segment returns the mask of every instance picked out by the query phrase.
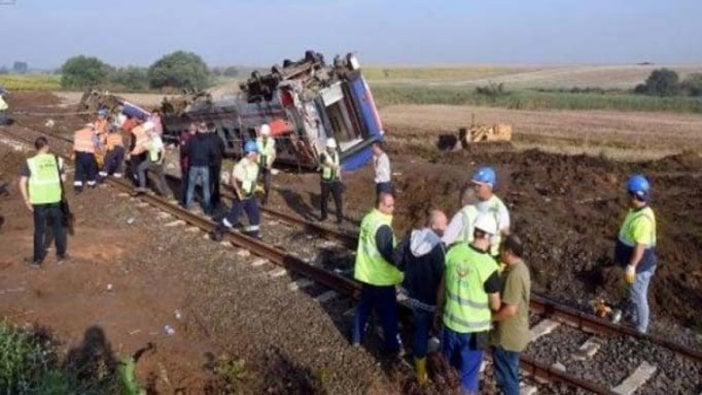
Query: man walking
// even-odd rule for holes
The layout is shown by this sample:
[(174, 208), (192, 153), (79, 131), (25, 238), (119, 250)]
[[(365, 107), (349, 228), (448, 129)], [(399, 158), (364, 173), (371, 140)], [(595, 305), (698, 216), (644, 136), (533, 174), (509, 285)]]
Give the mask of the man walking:
[(492, 315), (492, 320), (496, 322), (496, 327), (491, 333), (491, 343), (494, 347), (493, 352), (493, 360), (497, 385), (505, 395), (519, 395), (519, 361), (520, 353), (526, 348), (529, 338), (529, 305), (531, 284), (529, 270), (522, 259), (523, 253), (523, 245), (521, 239), (512, 234), (506, 237), (500, 248), (500, 260), (506, 265), (502, 275), (503, 284), (501, 292), (502, 305), (499, 310)]
[(204, 130), (198, 130), (197, 134), (189, 140), (185, 148), (185, 153), (189, 160), (188, 187), (186, 197), (185, 208), (190, 209), (194, 198), (195, 188), (199, 180), (202, 189), (202, 209), (208, 215), (212, 209), (211, 203), (210, 174), (210, 165), (213, 159), (212, 146), (209, 142)]
[(342, 201), (343, 185), (341, 179), (341, 171), (339, 155), (337, 151), (337, 146), (335, 138), (328, 138), (326, 142), (326, 151), (320, 155), (321, 196), (320, 205), (321, 214), (320, 221), (325, 221), (327, 218), (327, 208), (330, 193), (333, 197), (336, 209), (337, 224), (342, 223), (343, 217), (343, 205)]
[(491, 240), (498, 231), (496, 222), (493, 216), (488, 214), (480, 214), (476, 220), (474, 227), (474, 238), (472, 243), (457, 243), (448, 251), (443, 279), (439, 288), (436, 319), (436, 327), (439, 320), (443, 320), (442, 352), (451, 365), (459, 371), (463, 393), (474, 394), (479, 393), (479, 374), (484, 352), (488, 345), (489, 333), (491, 326), (491, 312), (500, 310), (500, 282), (497, 263), (489, 253)]
[(55, 241), (58, 264), (67, 259), (66, 251), (67, 247), (66, 233), (63, 226), (61, 206), (62, 192), (62, 163), (58, 157), (49, 153), (48, 141), (43, 137), (39, 137), (35, 142), (35, 147), (38, 152), (34, 157), (28, 159), (23, 166), (19, 183), (20, 190), (27, 208), (34, 215), (34, 237), (33, 242), (34, 248), (31, 264), (39, 268), (45, 257), (44, 237), (47, 220), (51, 223), (53, 229), (52, 233)]
[(491, 244), (490, 254), (494, 257), (498, 257), (499, 253), (499, 246), (503, 236), (509, 235), (510, 227), (510, 217), (508, 209), (501, 199), (495, 195), (493, 191), (496, 185), (497, 178), (493, 167), (480, 167), (474, 174), (471, 181), (478, 199), (476, 206), (479, 213), (489, 214), (494, 217), (498, 227), (498, 232), (494, 234)]
[(214, 122), (210, 122), (205, 125), (203, 130), (206, 134), (210, 147), (211, 158), (209, 164), (209, 185), (211, 193), (210, 206), (212, 211), (216, 209), (221, 203), (220, 186), (221, 182), (220, 178), (222, 162), (224, 156), (225, 146), (224, 142), (217, 132)]
[(471, 243), (473, 239), (473, 225), (479, 213), (476, 204), (478, 200), (474, 189), (470, 187), (464, 187), (460, 194), (460, 203), (462, 207), (452, 218), (442, 238), (442, 240), (447, 247), (457, 242)]
[(376, 207), (367, 214), (361, 222), (359, 238), (354, 271), (354, 278), (362, 283), (362, 289), (360, 298), (353, 321), (352, 340), (353, 345), (359, 345), (363, 338), (365, 326), (372, 309), (375, 309), (380, 318), (384, 336), (385, 346), (385, 351), (391, 354), (397, 354), (400, 350), (400, 344), (398, 334), (397, 305), (396, 301), (395, 286), (403, 281), (403, 275), (393, 264), (394, 235), (392, 228), (392, 214), (394, 210), (394, 197), (387, 193), (381, 193), (377, 201)]
[(414, 230), (403, 239), (395, 250), (395, 262), (399, 270), (404, 272), (403, 286), (407, 291), (409, 303), (412, 307), (414, 322), (413, 350), (416, 376), (419, 383), (423, 385), (427, 382), (426, 357), (430, 330), (431, 330), (436, 309), (436, 302), (437, 292), (444, 272), (445, 256), (445, 249), (440, 239), (447, 225), (447, 217), (441, 210), (431, 210), (428, 215), (425, 227), (419, 230)]
[(389, 159), (387, 155), (382, 148), (381, 142), (375, 141), (372, 145), (373, 160), (375, 176), (376, 190), (376, 196), (378, 196), (382, 193), (393, 193), (393, 186), (391, 180), (391, 171)]
[(87, 124), (82, 128), (74, 133), (74, 138), (73, 147), (75, 159), (74, 189), (76, 193), (81, 193), (85, 184), (92, 188), (96, 186), (97, 170), (97, 164), (95, 154), (98, 144), (96, 132), (93, 124)]
[(271, 132), (271, 127), (267, 124), (261, 124), (259, 131), (259, 136), (256, 141), (259, 154), (260, 173), (263, 179), (264, 187), (264, 194), (261, 202), (264, 206), (267, 204), (271, 183), (271, 170), (276, 157), (275, 139), (270, 136)]
[(657, 243), (655, 214), (649, 205), (650, 195), (650, 185), (648, 181), (643, 175), (635, 174), (630, 177), (627, 184), (627, 190), (629, 197), (629, 210), (620, 229), (615, 249), (615, 261), (625, 267), (625, 281), (629, 286), (630, 300), (632, 307), (632, 320), (638, 332), (647, 333), (649, 322), (649, 309), (647, 297), (649, 284), (657, 266), (656, 242)]
[(250, 140), (245, 143), (244, 149), (245, 155), (235, 166), (232, 172), (231, 183), (236, 195), (231, 210), (217, 225), (212, 234), (212, 238), (216, 241), (221, 241), (225, 232), (239, 222), (242, 212), (246, 212), (249, 222), (249, 226), (245, 229), (245, 233), (251, 237), (260, 239), (260, 214), (257, 200), (255, 196), (255, 192), (259, 169), (257, 145), (254, 140)]

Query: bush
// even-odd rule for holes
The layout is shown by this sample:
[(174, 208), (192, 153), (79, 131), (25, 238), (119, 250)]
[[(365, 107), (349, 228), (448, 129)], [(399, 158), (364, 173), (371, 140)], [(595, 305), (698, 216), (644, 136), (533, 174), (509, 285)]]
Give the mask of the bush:
[(107, 80), (113, 68), (95, 57), (86, 57), (81, 55), (75, 57), (69, 58), (63, 65), (61, 69), (62, 76), (61, 81), (61, 86), (65, 88), (82, 88), (104, 84)]
[(151, 66), (148, 71), (148, 75), (149, 83), (152, 88), (159, 89), (167, 87), (173, 87), (181, 89), (196, 90), (200, 90), (206, 88), (209, 84), (211, 75), (207, 66), (203, 60), (197, 55), (191, 52), (179, 51), (165, 55)]
[(664, 97), (667, 96), (674, 96), (678, 95), (680, 91), (679, 76), (675, 71), (669, 69), (664, 68), (653, 71), (646, 81), (644, 85), (640, 85), (635, 88), (635, 92)]
[(504, 87), (504, 83), (495, 84), (497, 83), (490, 82), (487, 86), (479, 87), (475, 87), (475, 93), (479, 95), (483, 95), (492, 98), (506, 97), (509, 94)]
[(702, 73), (693, 73), (688, 75), (681, 85), (681, 88), (686, 95), (693, 96), (702, 96)]
[(114, 84), (119, 84), (130, 90), (135, 90), (140, 91), (148, 89), (149, 86), (148, 69), (142, 67), (128, 66), (129, 67), (116, 69), (110, 77), (110, 82)]

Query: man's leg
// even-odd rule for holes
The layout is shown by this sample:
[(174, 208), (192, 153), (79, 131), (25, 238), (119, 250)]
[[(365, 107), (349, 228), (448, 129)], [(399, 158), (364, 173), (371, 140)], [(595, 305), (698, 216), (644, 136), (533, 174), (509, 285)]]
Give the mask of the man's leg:
[(460, 353), (461, 366), (459, 372), (462, 388), (471, 394), (477, 394), (479, 389), (479, 383), (480, 369), (483, 358), (483, 351), (475, 348), (474, 343), (476, 343), (475, 334), (464, 335), (467, 343), (461, 348)]
[(519, 353), (506, 350), (500, 346), (496, 346), (493, 351), (493, 361), (496, 381), (497, 385), (505, 395), (519, 395)]
[(153, 163), (149, 168), (154, 172), (155, 176), (156, 184), (156, 188), (159, 194), (163, 197), (169, 198), (173, 195), (168, 186), (165, 176), (164, 168), (162, 164)]
[(385, 343), (385, 348), (387, 352), (394, 353), (399, 351), (400, 347), (398, 336), (398, 331), (397, 308), (395, 286), (383, 286), (377, 288), (378, 295), (377, 296), (375, 305), (382, 324)]
[(194, 198), (195, 188), (199, 172), (199, 167), (190, 167), (188, 174), (188, 182), (186, 195), (185, 206), (186, 209), (190, 209), (192, 202)]
[(415, 372), (419, 383), (424, 384), (428, 380), (426, 369), (426, 357), (428, 345), (429, 331), (432, 324), (433, 313), (417, 307), (413, 307), (412, 311), (415, 325), (413, 337), (413, 353), (415, 361)]
[(188, 201), (187, 197), (190, 181), (189, 168), (185, 168), (181, 169), (181, 179), (180, 198), (180, 202), (182, 206), (186, 207)]
[(320, 209), (321, 213), (320, 220), (322, 221), (326, 220), (327, 216), (327, 207), (330, 191), (331, 193), (331, 183), (327, 182), (321, 182), (321, 186)]
[(244, 201), (239, 200), (235, 198), (233, 202), (232, 206), (230, 210), (222, 219), (217, 225), (210, 236), (216, 241), (222, 240), (224, 233), (228, 230), (232, 228), (235, 224), (239, 223), (239, 219), (244, 208)]
[(139, 187), (143, 189), (144, 188), (146, 188), (147, 180), (146, 175), (146, 171), (149, 167), (151, 163), (147, 160), (142, 162), (137, 166), (137, 171), (139, 183)]
[(107, 151), (104, 158), (104, 162), (102, 167), (98, 174), (98, 179), (101, 183), (103, 179), (105, 179), (110, 174), (114, 171), (115, 155), (115, 150), (111, 151)]
[(34, 229), (34, 246), (32, 263), (37, 264), (41, 264), (45, 256), (44, 240), (45, 228), (47, 220), (47, 205), (33, 205)]
[(75, 192), (78, 193), (82, 192), (83, 187), (86, 175), (85, 174), (86, 171), (84, 167), (83, 152), (75, 152), (75, 163), (74, 184), (73, 182)]
[(257, 199), (254, 197), (252, 197), (244, 200), (244, 208), (247, 214), (249, 221), (249, 226), (247, 229), (247, 233), (252, 237), (256, 238), (260, 238), (260, 214)]
[(53, 232), (56, 248), (56, 256), (60, 259), (66, 256), (67, 244), (67, 240), (65, 228), (64, 229), (62, 218), (63, 220), (63, 215), (60, 203), (55, 203), (50, 206), (49, 211), (50, 216), (52, 220), (52, 226)]
[(365, 327), (373, 305), (374, 297), (374, 287), (367, 284), (362, 284), (362, 289), (359, 301), (355, 311), (352, 329), (352, 344), (357, 345), (361, 343), (365, 334)]
[(202, 207), (204, 212), (208, 214), (212, 211), (210, 181), (209, 167), (201, 167), (202, 186), (203, 196)]
[(95, 154), (89, 153), (85, 155), (86, 159), (87, 177), (87, 185), (90, 187), (95, 187), (96, 183), (97, 173), (97, 163)]
[(264, 195), (262, 200), (262, 204), (266, 205), (268, 200), (271, 184), (272, 177), (271, 170), (264, 167), (262, 167), (263, 172), (264, 190)]
[(122, 176), (124, 164), (124, 147), (117, 147), (113, 150), (114, 154), (113, 159), (114, 163), (113, 164), (112, 173), (115, 178), (121, 178)]
[(339, 180), (333, 183), (332, 191), (333, 197), (335, 203), (336, 211), (337, 223), (341, 223), (343, 220), (343, 202), (342, 197), (343, 189), (343, 185)]
[(647, 297), (649, 284), (655, 270), (654, 268), (640, 273), (637, 273), (635, 282), (630, 287), (630, 297), (635, 313), (636, 319), (634, 323), (636, 325), (636, 329), (641, 333), (646, 333), (648, 328), (649, 320), (649, 309)]

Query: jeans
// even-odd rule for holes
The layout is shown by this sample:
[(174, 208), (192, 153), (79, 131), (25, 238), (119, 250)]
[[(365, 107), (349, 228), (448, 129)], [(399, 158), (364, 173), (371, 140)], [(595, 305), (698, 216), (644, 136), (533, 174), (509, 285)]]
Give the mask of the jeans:
[(187, 202), (187, 193), (189, 186), (189, 167), (181, 167), (181, 184), (179, 201), (181, 205), (185, 207)]
[(44, 238), (47, 221), (51, 224), (55, 243), (57, 256), (64, 256), (66, 252), (67, 246), (66, 234), (62, 224), (62, 214), (59, 202), (56, 203), (33, 205), (34, 228), (33, 259), (34, 263), (40, 261), (44, 258), (45, 252)]
[(358, 344), (362, 341), (367, 320), (373, 308), (375, 309), (380, 319), (383, 330), (386, 351), (391, 353), (398, 352), (400, 348), (398, 333), (397, 304), (396, 299), (395, 286), (376, 286), (368, 284), (363, 284), (360, 300), (354, 318), (352, 332), (352, 340), (354, 344)]
[(649, 309), (647, 297), (649, 284), (652, 277), (655, 272), (655, 267), (650, 268), (652, 269), (637, 273), (635, 281), (630, 287), (630, 299), (633, 309), (633, 321), (636, 326), (636, 329), (641, 333), (646, 333), (649, 325)]
[(147, 153), (142, 153), (137, 155), (131, 155), (129, 162), (129, 167), (131, 174), (131, 179), (134, 186), (139, 186), (138, 173), (138, 167), (143, 161), (147, 160)]
[(154, 185), (157, 191), (160, 195), (165, 197), (169, 195), (168, 191), (168, 187), (164, 172), (163, 165), (158, 163), (152, 162), (150, 160), (146, 160), (141, 163), (137, 168), (139, 177), (139, 185), (142, 189), (146, 187), (147, 180), (146, 171), (153, 173), (155, 179)]
[(434, 313), (418, 307), (413, 307), (412, 311), (415, 327), (413, 337), (413, 355), (417, 358), (422, 358), (426, 356), (428, 347), (429, 331), (433, 323)]
[(500, 346), (496, 346), (493, 351), (493, 360), (495, 373), (495, 377), (498, 388), (506, 395), (519, 395), (520, 391), (519, 374), (519, 361), (520, 353), (506, 350)]
[(186, 202), (185, 207), (190, 208), (194, 197), (195, 187), (199, 178), (203, 194), (202, 206), (205, 212), (209, 212), (210, 208), (210, 202), (209, 167), (205, 166), (193, 166), (189, 168), (188, 179), (188, 188), (186, 196)]
[(484, 351), (477, 346), (479, 333), (468, 333), (464, 334), (456, 332), (444, 326), (442, 338), (442, 352), (450, 364), (458, 370), (462, 389), (466, 393), (473, 394), (477, 394), (479, 389), (479, 382), (480, 368), (483, 358)]
[(343, 220), (343, 207), (342, 198), (343, 184), (338, 180), (336, 181), (326, 182), (322, 181), (321, 184), (321, 201), (320, 199), (321, 219), (324, 220), (327, 218), (327, 211), (329, 195), (332, 194), (336, 208), (336, 213), (337, 221), (340, 222)]
[(259, 238), (260, 222), (260, 214), (257, 199), (253, 196), (241, 200), (235, 199), (229, 213), (223, 218), (222, 223), (226, 228), (230, 228), (239, 222), (239, 218), (243, 212), (246, 212), (249, 221), (249, 225), (244, 231), (254, 237)]

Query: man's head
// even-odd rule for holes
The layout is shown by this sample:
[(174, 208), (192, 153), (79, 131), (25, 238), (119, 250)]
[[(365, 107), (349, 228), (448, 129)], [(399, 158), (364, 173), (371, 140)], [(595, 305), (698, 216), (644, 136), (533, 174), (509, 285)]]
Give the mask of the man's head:
[(462, 207), (468, 205), (475, 204), (478, 200), (476, 192), (472, 185), (467, 185), (462, 188), (460, 193), (459, 202)]
[(372, 145), (372, 151), (374, 156), (379, 156), (383, 153), (383, 149), (382, 144), (380, 141), (375, 141)]
[(498, 229), (495, 217), (489, 213), (482, 213), (477, 216), (474, 225), (474, 239), (473, 244), (477, 247), (483, 250), (487, 250), (490, 246), (492, 237), (497, 234)]
[(476, 194), (479, 199), (484, 201), (492, 197), (494, 188), (496, 184), (496, 174), (493, 168), (485, 166), (477, 169), (472, 178), (471, 183)]
[(255, 141), (251, 140), (247, 140), (244, 146), (244, 150), (246, 157), (250, 159), (255, 161), (257, 159), (258, 151), (258, 147)]
[(448, 224), (448, 220), (446, 214), (442, 211), (438, 209), (431, 209), (428, 213), (426, 226), (436, 233), (439, 236), (443, 236)]
[(377, 203), (377, 209), (384, 214), (388, 215), (392, 215), (394, 211), (394, 198), (392, 194), (388, 193), (381, 193), (378, 198)]
[(213, 133), (216, 131), (216, 127), (215, 123), (210, 121), (206, 123), (206, 131)]
[(197, 132), (197, 125), (193, 122), (192, 121), (189, 125), (188, 132), (192, 134), (198, 133)]
[(48, 140), (44, 137), (38, 137), (35, 141), (34, 145), (37, 151), (44, 153), (48, 152), (49, 150)]
[(199, 122), (197, 127), (198, 131), (198, 133), (206, 133), (207, 131), (207, 126), (205, 122)]
[(332, 137), (331, 137), (326, 140), (326, 147), (328, 152), (332, 152), (336, 151), (337, 147), (337, 145), (336, 140)]
[(523, 244), (521, 240), (518, 236), (514, 234), (509, 234), (504, 240), (500, 248), (500, 260), (509, 265), (509, 264), (513, 264), (521, 260), (523, 255)]
[(271, 129), (269, 125), (264, 123), (264, 124), (261, 125), (259, 129), (260, 136), (264, 138), (268, 138), (269, 137), (271, 133)]
[(627, 183), (627, 192), (630, 198), (629, 205), (634, 208), (643, 207), (648, 204), (649, 198), (650, 188), (650, 184), (644, 176), (640, 174), (633, 174), (629, 179)]

